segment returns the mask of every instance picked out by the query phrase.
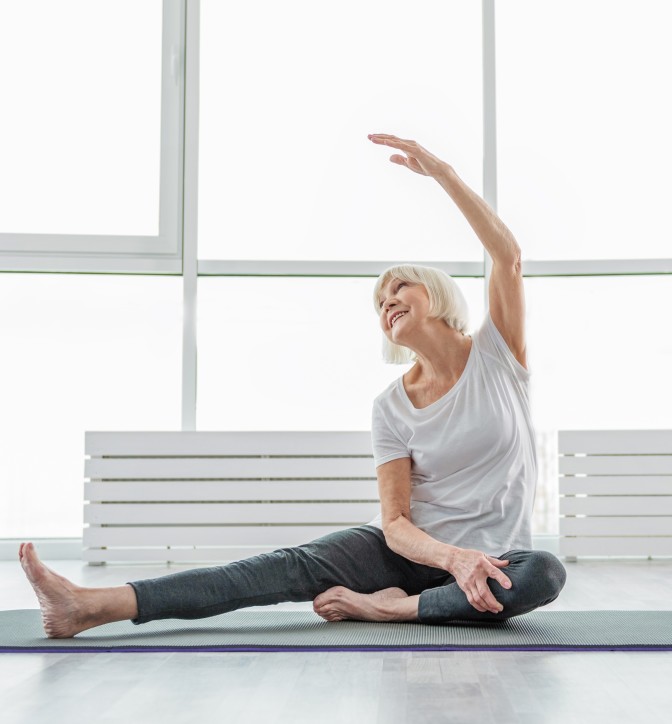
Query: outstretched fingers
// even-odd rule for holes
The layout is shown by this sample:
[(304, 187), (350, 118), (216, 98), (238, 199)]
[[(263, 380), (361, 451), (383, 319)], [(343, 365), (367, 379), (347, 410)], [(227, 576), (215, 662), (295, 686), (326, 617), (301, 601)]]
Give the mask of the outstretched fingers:
[(395, 154), (390, 157), (390, 161), (402, 165), (406, 165), (407, 159), (406, 157), (396, 154)]
[(372, 142), (380, 144), (389, 145), (400, 148), (404, 146), (411, 146), (417, 143), (415, 141), (406, 139), (401, 139), (393, 135), (387, 134), (369, 134), (368, 137)]
[(390, 157), (390, 161), (403, 166), (414, 172), (424, 176), (430, 176), (437, 178), (445, 172), (448, 166), (443, 162), (413, 140), (402, 139), (389, 134), (371, 134), (367, 137), (373, 142), (395, 148), (407, 153), (406, 157), (396, 154)]

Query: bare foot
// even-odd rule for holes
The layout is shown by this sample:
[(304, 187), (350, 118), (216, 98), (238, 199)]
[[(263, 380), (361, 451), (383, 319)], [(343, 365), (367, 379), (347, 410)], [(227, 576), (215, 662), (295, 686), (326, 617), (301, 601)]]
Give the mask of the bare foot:
[(405, 621), (417, 619), (417, 596), (409, 597), (401, 588), (389, 588), (370, 594), (360, 594), (341, 586), (337, 586), (329, 589), (316, 597), (313, 603), (313, 608), (315, 612), (327, 621), (339, 621), (349, 619), (368, 621)]
[(19, 550), (19, 558), (24, 571), (37, 596), (41, 611), (44, 630), (49, 638), (69, 638), (82, 631), (96, 625), (86, 613), (82, 598), (83, 589), (77, 586), (48, 568), (39, 559), (32, 543), (22, 543)]

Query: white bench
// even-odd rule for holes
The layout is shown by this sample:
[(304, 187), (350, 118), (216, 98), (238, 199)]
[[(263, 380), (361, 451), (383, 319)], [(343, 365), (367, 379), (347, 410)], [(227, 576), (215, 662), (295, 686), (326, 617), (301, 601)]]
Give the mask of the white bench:
[(84, 559), (92, 564), (116, 561), (195, 562), (235, 560), (284, 547), (301, 544), (328, 533), (369, 522), (379, 511), (379, 500), (369, 432), (186, 432), (87, 432), (85, 436), (85, 460)]
[(560, 554), (574, 560), (579, 556), (672, 556), (672, 430), (611, 430), (607, 431), (559, 431)]

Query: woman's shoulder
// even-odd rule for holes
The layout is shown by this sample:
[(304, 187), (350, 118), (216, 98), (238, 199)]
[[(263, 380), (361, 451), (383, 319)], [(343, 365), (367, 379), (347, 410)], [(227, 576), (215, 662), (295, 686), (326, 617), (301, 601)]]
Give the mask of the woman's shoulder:
[(472, 339), (479, 348), (490, 348), (501, 349), (502, 343), (506, 346), (500, 332), (496, 327), (488, 309), (485, 314), (481, 324), (472, 333)]
[(526, 380), (530, 377), (530, 372), (518, 362), (503, 337), (501, 333), (497, 328), (488, 310), (480, 326), (472, 335), (472, 339), (475, 344), (480, 355), (491, 358), (497, 363), (503, 365), (513, 371), (516, 376)]
[(399, 385), (403, 376), (403, 375), (390, 382), (374, 399), (374, 406), (378, 405), (379, 406), (384, 404), (397, 394)]

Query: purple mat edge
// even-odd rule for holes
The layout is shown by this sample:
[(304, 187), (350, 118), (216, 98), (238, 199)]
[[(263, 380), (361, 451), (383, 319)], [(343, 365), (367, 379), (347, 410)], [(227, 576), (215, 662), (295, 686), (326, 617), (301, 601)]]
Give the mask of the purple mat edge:
[(357, 652), (450, 651), (534, 651), (557, 652), (616, 651), (639, 652), (664, 651), (672, 651), (672, 645), (650, 645), (646, 646), (606, 645), (579, 645), (556, 646), (535, 645), (529, 646), (465, 646), (451, 645), (394, 647), (390, 646), (378, 646), (362, 647), (358, 646), (322, 647), (284, 647), (244, 646), (154, 647), (70, 647), (21, 648), (0, 647), (0, 654), (7, 653), (148, 653), (169, 652), (200, 653), (239, 653), (243, 652), (256, 653), (289, 652)]

